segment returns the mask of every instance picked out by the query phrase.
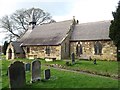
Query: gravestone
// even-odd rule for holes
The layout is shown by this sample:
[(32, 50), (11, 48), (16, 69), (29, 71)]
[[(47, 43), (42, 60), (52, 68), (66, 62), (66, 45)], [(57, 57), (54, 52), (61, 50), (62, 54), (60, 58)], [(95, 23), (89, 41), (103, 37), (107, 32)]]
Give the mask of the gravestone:
[(9, 69), (8, 67), (8, 72), (10, 84), (10, 88), (20, 88), (24, 87), (26, 83), (25, 72), (24, 63), (19, 61), (17, 61), (10, 65)]
[(8, 76), (8, 68), (5, 75)]
[(32, 74), (31, 81), (32, 83), (36, 81), (39, 81), (40, 79), (41, 66), (41, 62), (38, 60), (34, 60), (32, 63)]
[(97, 64), (96, 61), (96, 59), (92, 62), (96, 65)]
[(46, 69), (44, 73), (44, 77), (46, 81), (47, 80), (50, 78), (50, 69)]
[(120, 61), (120, 51), (119, 49), (117, 53), (118, 55), (117, 60)]
[(66, 65), (69, 66), (69, 62), (67, 61), (66, 60)]
[(89, 59), (91, 62), (92, 59), (90, 55)]
[(75, 55), (72, 51), (71, 57), (72, 59), (72, 64), (75, 64)]
[(26, 71), (30, 71), (31, 65), (32, 64), (28, 63), (26, 64), (25, 65), (25, 69)]

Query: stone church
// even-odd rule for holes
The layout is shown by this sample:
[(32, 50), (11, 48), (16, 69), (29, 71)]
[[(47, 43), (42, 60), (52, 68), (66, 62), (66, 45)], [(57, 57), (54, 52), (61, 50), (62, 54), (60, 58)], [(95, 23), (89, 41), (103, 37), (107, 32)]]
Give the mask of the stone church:
[(6, 51), (6, 59), (25, 58), (31, 59), (40, 58), (54, 60), (60, 60), (64, 59), (69, 58), (71, 57), (71, 53), (73, 52), (75, 53), (75, 57), (79, 59), (91, 59), (110, 60), (116, 60), (116, 55), (117, 55), (115, 46), (109, 37), (109, 31), (110, 21), (101, 21), (97, 22), (81, 23), (80, 25), (77, 19), (76, 21), (74, 17), (73, 20), (69, 20), (58, 22), (51, 23), (49, 24), (45, 24), (37, 26), (36, 23), (34, 13), (31, 17), (29, 24), (29, 28), (28, 30), (19, 40), (11, 42), (9, 44)]

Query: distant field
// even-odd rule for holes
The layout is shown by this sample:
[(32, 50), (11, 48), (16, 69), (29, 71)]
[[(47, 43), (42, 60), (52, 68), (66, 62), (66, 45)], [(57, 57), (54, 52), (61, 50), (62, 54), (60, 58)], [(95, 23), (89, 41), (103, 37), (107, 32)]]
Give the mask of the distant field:
[[(42, 69), (41, 76), (43, 79), (43, 72), (45, 69), (46, 68), (50, 68), (51, 70), (51, 76), (50, 80), (49, 80), (45, 82), (40, 81), (40, 82), (35, 83), (31, 84), (29, 83), (31, 79), (31, 72), (26, 72), (26, 80), (27, 84), (25, 88), (117, 88), (118, 86), (118, 80), (117, 80), (110, 78), (95, 76), (84, 74), (77, 73), (68, 71), (64, 71), (56, 69), (55, 69), (52, 67), (46, 66), (44, 65), (59, 64), (66, 67), (68, 69), (72, 69), (88, 70), (92, 72), (95, 72), (108, 73), (112, 75), (117, 75), (118, 67), (118, 63), (116, 62), (101, 61), (97, 61), (97, 65), (94, 65), (92, 61), (83, 61), (85, 60), (80, 61), (76, 61), (76, 64), (72, 66), (67, 66), (65, 65), (65, 61), (49, 62), (46, 63), (45, 61), (41, 60), (42, 65)], [(2, 84), (2, 88), (8, 88), (9, 86), (9, 82), (7, 74), (6, 76), (7, 71), (7, 67), (14, 61), (0, 60), (0, 64), (2, 67), (2, 73), (0, 79), (2, 78), (2, 82), (0, 81), (0, 84)], [(30, 62), (30, 64), (32, 60), (22, 59), (17, 59), (26, 62)]]

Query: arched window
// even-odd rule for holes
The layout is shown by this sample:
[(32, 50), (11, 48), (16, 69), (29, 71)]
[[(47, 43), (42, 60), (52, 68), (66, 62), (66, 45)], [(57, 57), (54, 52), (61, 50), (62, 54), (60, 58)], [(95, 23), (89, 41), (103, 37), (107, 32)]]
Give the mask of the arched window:
[(102, 54), (102, 44), (101, 43), (97, 41), (94, 45), (94, 50), (96, 55), (98, 55)]
[(76, 54), (78, 57), (78, 45), (77, 43), (76, 50)]
[(27, 53), (30, 53), (30, 49), (31, 48), (27, 47)]
[(46, 51), (45, 49), (46, 53), (46, 54), (50, 55), (50, 47), (48, 46), (46, 46)]
[(76, 55), (79, 56), (82, 54), (83, 54), (82, 49), (82, 45), (78, 42), (77, 46), (76, 47)]
[(83, 54), (82, 47), (81, 43), (80, 46), (80, 54)]

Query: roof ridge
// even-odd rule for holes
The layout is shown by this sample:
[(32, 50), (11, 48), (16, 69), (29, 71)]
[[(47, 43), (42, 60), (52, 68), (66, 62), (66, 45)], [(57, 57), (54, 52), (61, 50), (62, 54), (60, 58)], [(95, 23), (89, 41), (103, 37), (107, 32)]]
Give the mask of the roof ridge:
[[(60, 21), (57, 22), (49, 23), (42, 24), (37, 26), (39, 26), (48, 25), (53, 24), (65, 22), (69, 21), (72, 21), (72, 19), (68, 20)], [(71, 22), (71, 23), (72, 23), (73, 22)]]
[(96, 21), (90, 22), (80, 23), (76, 25), (87, 24), (92, 23), (103, 22), (110, 22), (112, 20), (100, 20), (102, 21)]

